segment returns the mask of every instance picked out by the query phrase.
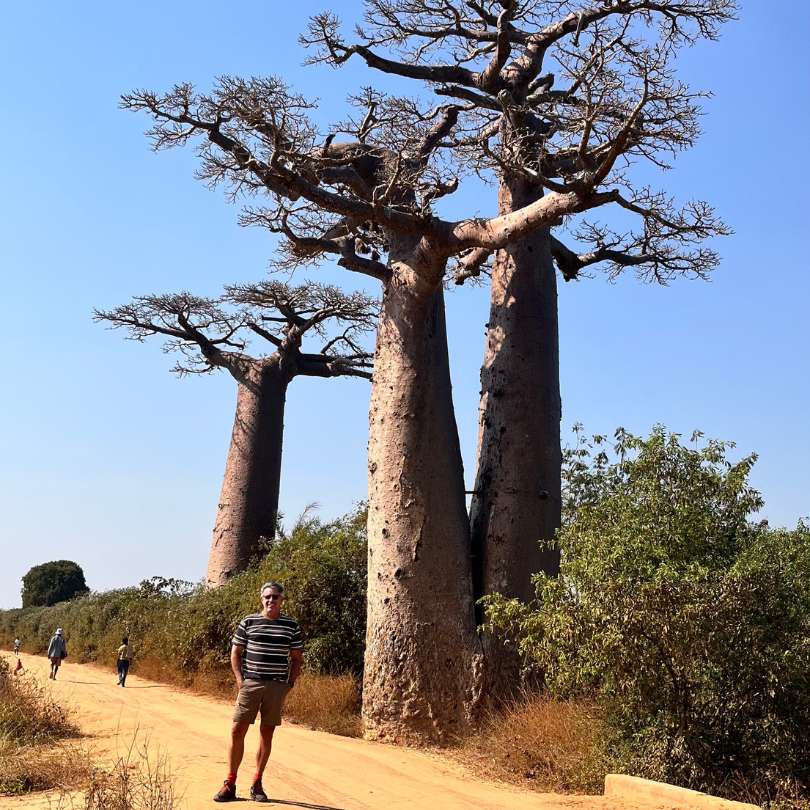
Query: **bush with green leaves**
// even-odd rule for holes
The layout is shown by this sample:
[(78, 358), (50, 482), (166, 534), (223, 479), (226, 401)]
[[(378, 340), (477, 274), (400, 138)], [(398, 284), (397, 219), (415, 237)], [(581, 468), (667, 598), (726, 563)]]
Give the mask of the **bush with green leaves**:
[(636, 774), (731, 796), (747, 795), (762, 801), (810, 789), (810, 529), (802, 523), (792, 532), (752, 521), (763, 500), (748, 482), (754, 455), (732, 463), (726, 456), (733, 445), (693, 436), (690, 443), (658, 426), (646, 440), (619, 430), (611, 453), (603, 436), (580, 441), (565, 459), (565, 522), (557, 537), (563, 555), (560, 577), (536, 576), (536, 601), (530, 604), (494, 597), (488, 599), (488, 617), (493, 627), (514, 637), (529, 667), (541, 672), (550, 690), (559, 696), (595, 695), (603, 705), (613, 737), (611, 741), (620, 766)]
[(298, 619), (308, 640), (307, 655), (309, 666), (322, 673), (334, 674), (346, 672), (361, 673), (365, 643), (367, 560), (366, 512), (364, 507), (335, 522), (323, 524), (308, 511), (299, 518), (289, 535), (283, 534), (274, 544), (260, 566), (260, 573), (267, 576), (265, 581), (274, 579), (284, 583), (287, 595), (284, 611)]
[(22, 607), (49, 606), (84, 594), (89, 591), (85, 581), (84, 573), (81, 567), (75, 562), (66, 560), (58, 560), (45, 563), (33, 567), (23, 576), (22, 601)]

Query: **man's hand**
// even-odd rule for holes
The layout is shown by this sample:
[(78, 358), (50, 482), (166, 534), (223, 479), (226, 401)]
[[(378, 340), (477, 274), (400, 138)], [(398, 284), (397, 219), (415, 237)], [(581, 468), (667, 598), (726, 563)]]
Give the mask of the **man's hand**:
[(288, 682), (291, 688), (294, 685), (301, 672), (303, 661), (303, 654), (301, 650), (290, 650), (290, 667), (288, 677)]
[(242, 660), (244, 649), (242, 646), (233, 645), (231, 649), (231, 654), (230, 658), (231, 668), (234, 674), (238, 691), (241, 690), (244, 680), (242, 673)]

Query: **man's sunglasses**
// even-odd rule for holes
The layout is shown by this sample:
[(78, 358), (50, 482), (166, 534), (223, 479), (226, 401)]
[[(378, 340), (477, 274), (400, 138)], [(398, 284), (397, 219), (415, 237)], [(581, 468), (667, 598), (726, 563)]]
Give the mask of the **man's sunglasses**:
[(261, 597), (263, 598), (262, 599), (269, 601), (274, 601), (279, 600), (283, 598), (283, 595), (279, 594), (270, 594), (266, 596)]

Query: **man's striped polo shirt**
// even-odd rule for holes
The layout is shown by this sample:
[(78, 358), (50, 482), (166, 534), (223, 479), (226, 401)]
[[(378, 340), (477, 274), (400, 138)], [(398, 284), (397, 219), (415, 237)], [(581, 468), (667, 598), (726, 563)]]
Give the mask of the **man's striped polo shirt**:
[(242, 674), (245, 679), (274, 680), (287, 681), (289, 673), (289, 651), (303, 649), (301, 630), (297, 622), (288, 616), (282, 615), (277, 619), (269, 619), (261, 614), (253, 614), (244, 618), (237, 627), (232, 640), (232, 644), (246, 648), (242, 659)]

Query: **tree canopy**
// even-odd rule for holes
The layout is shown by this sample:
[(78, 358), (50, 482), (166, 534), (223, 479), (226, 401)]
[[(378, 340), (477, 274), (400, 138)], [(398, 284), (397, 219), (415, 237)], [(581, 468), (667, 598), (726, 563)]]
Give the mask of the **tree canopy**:
[[(95, 310), (95, 320), (128, 331), (130, 339), (141, 342), (152, 336), (164, 337), (163, 351), (182, 356), (171, 370), (180, 375), (203, 374), (225, 367), (238, 382), (246, 382), (248, 367), (258, 359), (278, 356), (296, 374), (308, 376), (358, 376), (370, 378), (371, 355), (360, 344), (363, 335), (373, 330), (377, 313), (377, 301), (359, 292), (347, 293), (333, 286), (309, 282), (294, 286), (274, 279), (260, 282), (226, 286), (224, 294), (218, 298), (204, 298), (185, 291), (175, 293), (138, 296), (128, 303), (111, 310)], [(314, 352), (302, 351), (305, 337), (321, 343)], [(247, 353), (251, 337), (262, 344), (252, 355)]]
[[(348, 38), (334, 12), (314, 16), (302, 41), (312, 52), (311, 61), (339, 66), (356, 57), (374, 71), (412, 80), (431, 94), (451, 101), (442, 108), (452, 113), (453, 124), (436, 141), (435, 148), (452, 180), (444, 184), (455, 191), (464, 175), (520, 178), (546, 197), (523, 207), (529, 221), (540, 206), (558, 208), (560, 216), (540, 224), (565, 225), (575, 244), (571, 248), (555, 236), (552, 241), (553, 257), (565, 279), (575, 278), (586, 267), (601, 264), (612, 278), (631, 266), (644, 279), (665, 283), (678, 275), (706, 277), (719, 260), (715, 251), (703, 243), (710, 237), (730, 233), (708, 203), (696, 199), (679, 206), (668, 192), (652, 188), (638, 169), (646, 165), (667, 170), (678, 153), (691, 147), (699, 134), (700, 103), (709, 94), (679, 81), (674, 67), (680, 50), (702, 39), (716, 39), (722, 24), (736, 17), (734, 0), (582, 2), (550, 0), (528, 3), (498, 0), (460, 4), (419, 0), (366, 0), (363, 20)], [(372, 139), (389, 128), (402, 101), (368, 89), (360, 139)], [(455, 281), (480, 273), (492, 252), (491, 240), (481, 239), (464, 254)], [(625, 219), (567, 221), (563, 217), (604, 207), (623, 209)], [(511, 217), (509, 242), (532, 230), (522, 218)]]
[(89, 589), (86, 584), (83, 570), (77, 563), (67, 560), (60, 560), (44, 563), (33, 567), (22, 577), (22, 608), (38, 606), (49, 606), (88, 593)]

